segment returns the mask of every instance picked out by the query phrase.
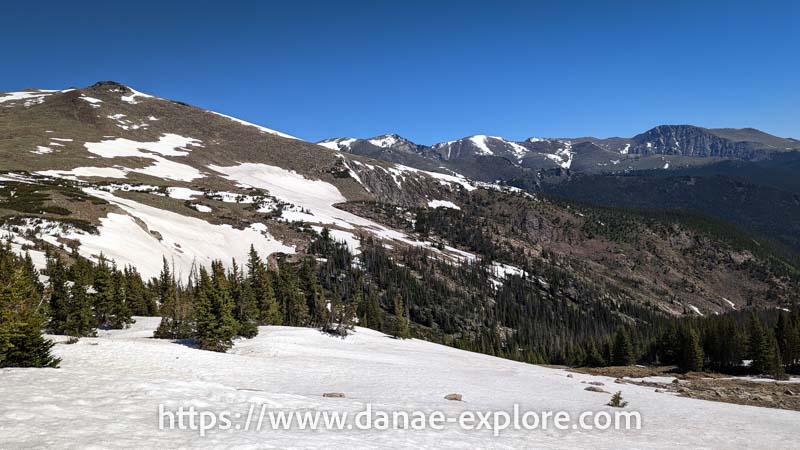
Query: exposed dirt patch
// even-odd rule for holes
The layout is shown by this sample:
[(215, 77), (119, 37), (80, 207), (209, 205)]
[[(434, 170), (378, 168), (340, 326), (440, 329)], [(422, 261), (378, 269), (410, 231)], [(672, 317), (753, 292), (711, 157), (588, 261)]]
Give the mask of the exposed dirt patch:
[[(781, 381), (755, 381), (739, 378), (732, 378), (723, 374), (699, 372), (691, 372), (684, 374), (672, 373), (675, 367), (635, 367), (614, 367), (567, 369), (575, 372), (616, 378), (616, 383), (637, 385), (651, 387), (660, 392), (691, 398), (745, 405), (800, 411), (800, 383)], [(653, 380), (640, 380), (649, 377), (674, 377), (674, 382), (657, 382)]]

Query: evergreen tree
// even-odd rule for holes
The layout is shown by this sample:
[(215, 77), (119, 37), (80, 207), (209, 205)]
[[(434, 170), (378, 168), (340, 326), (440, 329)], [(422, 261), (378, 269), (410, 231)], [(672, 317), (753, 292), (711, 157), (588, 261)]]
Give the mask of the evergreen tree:
[(196, 333), (195, 337), (201, 349), (222, 352), (227, 351), (232, 345), (232, 339), (236, 333), (238, 326), (232, 314), (233, 306), (226, 284), (222, 281), (224, 273), (221, 268), (221, 263), (212, 262), (213, 279), (203, 266), (200, 270), (200, 276), (194, 310), (194, 319), (196, 326)]
[(309, 313), (306, 298), (303, 292), (299, 289), (297, 276), (288, 264), (282, 264), (276, 290), (279, 300), (283, 307), (284, 324), (290, 326), (306, 326), (308, 323)]
[(751, 360), (750, 369), (753, 374), (761, 374), (768, 373), (772, 367), (772, 358), (771, 337), (764, 328), (763, 324), (759, 318), (753, 314), (749, 325), (748, 356)]
[(50, 319), (48, 325), (49, 331), (53, 334), (66, 334), (67, 319), (70, 313), (71, 300), (67, 283), (67, 271), (62, 260), (58, 254), (54, 252), (48, 252), (46, 262), (46, 271), (49, 278), (49, 285), (48, 289), (49, 299), (49, 307)]
[(229, 274), (228, 283), (230, 287), (230, 293), (233, 299), (234, 307), (234, 318), (238, 323), (238, 327), (237, 334), (246, 338), (252, 338), (258, 334), (258, 307), (255, 296), (249, 282), (244, 279), (244, 275), (237, 264), (233, 259), (231, 270)]
[(409, 322), (407, 315), (407, 311), (404, 304), (402, 296), (398, 293), (394, 296), (394, 316), (393, 337), (400, 339), (406, 339), (410, 337)]
[(67, 309), (67, 318), (63, 333), (74, 337), (95, 336), (95, 320), (92, 310), (92, 300), (88, 290), (90, 276), (85, 265), (79, 264), (77, 261), (70, 269), (71, 277), (73, 282), (71, 288), (69, 289), (70, 297)]
[(102, 252), (98, 259), (97, 265), (94, 267), (93, 288), (93, 293), (90, 295), (92, 300), (95, 319), (95, 326), (103, 328), (108, 328), (111, 320), (111, 311), (114, 301), (114, 290), (111, 270)]
[(774, 336), (770, 335), (768, 339), (769, 351), (767, 362), (766, 372), (778, 381), (786, 378), (786, 374), (781, 357), (781, 352), (777, 341)]
[(315, 263), (313, 258), (309, 257), (304, 259), (299, 275), (300, 289), (306, 294), (306, 302), (309, 313), (309, 323), (313, 326), (325, 326), (326, 323), (330, 324), (324, 292), (318, 282), (315, 270)]
[(56, 367), (61, 361), (50, 354), (53, 343), (42, 336), (42, 329), (45, 324), (41, 306), (43, 301), (40, 285), (32, 278), (30, 268), (26, 261), (13, 254), (8, 243), (0, 245), (0, 367)]
[(158, 297), (160, 305), (159, 309), (162, 319), (153, 337), (165, 339), (189, 339), (193, 334), (191, 319), (191, 311), (189, 307), (179, 294), (177, 283), (169, 266), (167, 259), (163, 257), (163, 266), (158, 281)]
[(620, 326), (614, 336), (612, 355), (612, 365), (617, 366), (626, 366), (633, 365), (635, 361), (634, 349), (628, 332), (625, 326)]
[(678, 368), (681, 372), (698, 371), (702, 370), (704, 357), (697, 332), (692, 328), (688, 326), (684, 326), (679, 329), (678, 344), (679, 348), (677, 362)]
[(368, 290), (363, 302), (363, 313), (361, 316), (360, 326), (367, 327), (378, 330), (382, 330), (382, 317), (381, 310), (377, 293), (372, 290)]
[(125, 275), (114, 268), (112, 274), (112, 302), (110, 306), (107, 326), (112, 329), (122, 329), (127, 327), (134, 322), (128, 305)]
[(132, 266), (126, 266), (123, 271), (125, 286), (124, 286), (126, 297), (127, 305), (130, 311), (131, 315), (142, 316), (156, 316), (158, 308), (154, 297), (147, 288), (136, 268)]
[(592, 338), (589, 342), (585, 351), (585, 356), (584, 365), (588, 367), (600, 367), (605, 366), (606, 362), (597, 348), (595, 342)]
[(283, 323), (283, 318), (273, 287), (273, 277), (271, 273), (267, 268), (251, 244), (248, 260), (248, 278), (255, 300), (258, 313), (258, 323), (264, 325), (277, 325)]
[(779, 347), (782, 364), (792, 371), (800, 355), (800, 334), (797, 327), (789, 314), (780, 313), (775, 330), (775, 336)]

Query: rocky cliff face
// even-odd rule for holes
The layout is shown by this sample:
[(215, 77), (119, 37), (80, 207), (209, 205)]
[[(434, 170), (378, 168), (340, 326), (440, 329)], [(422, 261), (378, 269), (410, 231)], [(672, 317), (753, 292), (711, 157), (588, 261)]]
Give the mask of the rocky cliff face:
[[(687, 125), (662, 125), (654, 128), (632, 138), (629, 153), (645, 155), (680, 155), (694, 157), (712, 157), (735, 158), (748, 160), (762, 158), (771, 152), (785, 150), (786, 148), (777, 148), (763, 142), (743, 140), (736, 140), (722, 136), (713, 130)], [(786, 143), (791, 147), (790, 141)]]

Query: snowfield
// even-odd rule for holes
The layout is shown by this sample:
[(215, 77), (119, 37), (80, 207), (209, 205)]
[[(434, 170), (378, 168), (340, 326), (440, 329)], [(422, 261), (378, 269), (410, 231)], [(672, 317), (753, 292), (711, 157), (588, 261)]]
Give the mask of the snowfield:
[[(60, 369), (1, 369), (0, 374), (0, 440), (5, 448), (179, 448), (193, 446), (208, 448), (589, 448), (793, 448), (800, 437), (800, 413), (681, 398), (634, 385), (614, 385), (612, 379), (576, 374), (570, 379), (565, 371), (518, 363), (416, 340), (396, 340), (375, 331), (360, 328), (345, 340), (324, 335), (312, 328), (262, 327), (257, 338), (238, 342), (229, 354), (201, 351), (177, 343), (149, 338), (160, 319), (140, 317), (130, 330), (100, 332), (98, 338), (83, 338), (76, 344), (57, 344), (54, 352), (63, 359)], [(240, 413), (243, 422), (251, 404), (271, 410), (347, 411), (354, 415), (370, 404), (373, 410), (438, 410), (450, 417), (464, 410), (479, 411), (510, 410), (516, 402), (522, 409), (578, 412), (611, 410), (604, 406), (611, 395), (585, 391), (583, 381), (603, 381), (608, 391), (621, 390), (631, 409), (642, 413), (643, 429), (627, 431), (517, 431), (505, 430), (496, 438), (487, 430), (465, 431), (449, 426), (440, 431), (353, 430), (275, 431), (212, 430), (202, 438), (196, 430), (158, 430), (159, 403), (169, 410), (192, 406), (200, 410)], [(463, 402), (443, 400), (448, 393), (463, 393)], [(343, 392), (347, 398), (323, 398), (324, 392)]]
[[(118, 266), (134, 265), (146, 279), (158, 275), (162, 266), (162, 255), (174, 266), (176, 274), (182, 278), (187, 278), (194, 266), (209, 266), (212, 260), (219, 259), (228, 266), (232, 257), (244, 262), (252, 244), (262, 257), (278, 252), (294, 253), (294, 247), (285, 245), (271, 236), (263, 224), (257, 223), (243, 230), (236, 229), (228, 225), (215, 225), (199, 219), (152, 207), (99, 190), (87, 188), (87, 193), (123, 208), (127, 215), (112, 213), (102, 219), (98, 235), (75, 232), (64, 237), (80, 241), (79, 253), (93, 259), (101, 253), (116, 262)], [(137, 220), (147, 228), (141, 227)]]

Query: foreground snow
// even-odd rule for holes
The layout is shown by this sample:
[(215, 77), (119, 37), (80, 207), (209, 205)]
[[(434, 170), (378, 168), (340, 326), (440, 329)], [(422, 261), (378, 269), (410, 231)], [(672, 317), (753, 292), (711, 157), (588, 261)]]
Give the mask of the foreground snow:
[[(175, 343), (149, 338), (159, 319), (140, 317), (130, 330), (102, 332), (100, 337), (54, 347), (63, 360), (61, 369), (5, 369), (0, 372), (0, 440), (4, 447), (99, 448), (170, 448), (190, 446), (252, 448), (318, 447), (322, 448), (399, 447), (453, 448), (498, 447), (578, 448), (697, 448), (790, 448), (798, 442), (800, 413), (680, 398), (638, 386), (613, 384), (612, 379), (576, 374), (570, 379), (564, 371), (517, 363), (415, 340), (398, 341), (364, 328), (345, 340), (326, 336), (315, 330), (284, 327), (263, 327), (258, 338), (239, 342), (229, 354), (205, 352)], [(158, 404), (174, 409), (182, 405), (206, 410), (247, 412), (250, 403), (286, 410), (362, 411), (367, 403), (384, 410), (440, 410), (451, 416), (463, 411), (509, 410), (517, 402), (523, 409), (579, 412), (604, 410), (610, 395), (585, 391), (583, 381), (603, 381), (607, 390), (621, 390), (631, 409), (642, 413), (643, 429), (636, 431), (506, 431), (496, 438), (488, 431), (462, 431), (451, 426), (441, 431), (214, 431), (202, 438), (197, 431), (158, 431)], [(464, 402), (445, 401), (442, 396), (455, 392), (463, 394)], [(322, 398), (323, 392), (344, 392), (347, 398)]]

